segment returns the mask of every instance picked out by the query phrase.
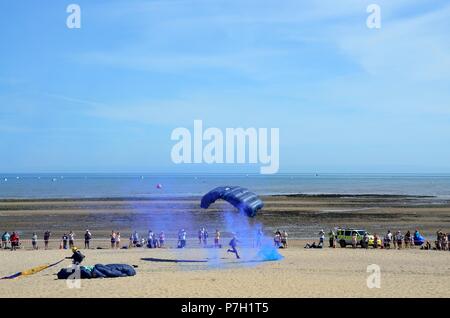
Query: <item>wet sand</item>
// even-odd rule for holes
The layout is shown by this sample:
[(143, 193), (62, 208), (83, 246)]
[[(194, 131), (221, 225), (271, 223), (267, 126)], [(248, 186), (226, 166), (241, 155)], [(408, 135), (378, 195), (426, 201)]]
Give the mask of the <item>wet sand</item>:
[[(225, 236), (230, 235), (226, 231), (227, 226), (224, 217), (226, 213), (235, 213), (228, 203), (218, 201), (207, 210), (199, 209), (199, 198), (179, 198), (175, 199), (159, 198), (153, 199), (101, 198), (103, 199), (31, 200), (0, 200), (0, 231), (19, 231), (23, 239), (30, 239), (32, 232), (36, 232), (41, 239), (45, 230), (50, 230), (53, 238), (59, 240), (62, 234), (71, 230), (81, 239), (84, 231), (88, 228), (97, 239), (107, 240), (111, 230), (120, 231), (125, 240), (134, 229), (144, 235), (151, 229), (156, 232), (165, 231), (168, 238), (176, 238), (176, 232), (181, 228), (185, 228), (191, 238), (195, 238), (199, 227), (206, 226), (211, 234), (217, 228), (223, 231)], [(294, 196), (275, 196), (263, 197), (265, 207), (256, 217), (248, 220), (250, 225), (261, 225), (269, 236), (277, 229), (287, 229), (290, 238), (309, 239), (315, 238), (321, 229), (327, 230), (336, 226), (362, 228), (372, 233), (384, 234), (389, 229), (393, 231), (398, 230), (405, 232), (417, 228), (430, 239), (434, 239), (437, 230), (450, 231), (450, 201), (430, 197), (401, 196)]]

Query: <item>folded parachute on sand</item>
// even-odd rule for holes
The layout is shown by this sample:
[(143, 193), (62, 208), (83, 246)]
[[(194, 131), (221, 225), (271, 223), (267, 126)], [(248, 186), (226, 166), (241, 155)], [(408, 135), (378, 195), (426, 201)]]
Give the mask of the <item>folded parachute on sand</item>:
[(201, 201), (201, 208), (206, 209), (213, 203), (218, 199), (222, 199), (228, 202), (245, 214), (250, 217), (254, 217), (258, 211), (263, 208), (264, 204), (260, 198), (254, 193), (244, 188), (237, 186), (230, 187), (228, 186), (224, 186), (222, 187), (218, 187), (212, 190), (204, 195)]
[[(97, 264), (94, 266), (80, 266), (80, 276), (79, 278), (83, 279), (104, 278), (127, 277), (137, 275), (133, 267), (129, 265), (125, 264), (109, 264), (105, 265), (101, 264)], [(74, 269), (70, 268), (62, 268), (57, 274), (58, 279), (64, 279), (73, 278)]]

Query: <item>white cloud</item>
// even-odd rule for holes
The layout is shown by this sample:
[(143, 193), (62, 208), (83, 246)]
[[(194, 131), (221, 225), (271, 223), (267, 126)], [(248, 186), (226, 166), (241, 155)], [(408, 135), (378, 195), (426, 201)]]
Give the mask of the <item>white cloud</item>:
[(424, 81), (446, 79), (450, 79), (450, 42), (447, 37), (450, 29), (450, 5), (442, 9), (420, 15), (383, 21), (381, 30), (365, 29), (355, 32), (347, 27), (340, 29), (336, 37), (336, 42), (341, 50), (356, 60), (368, 74), (390, 79)]

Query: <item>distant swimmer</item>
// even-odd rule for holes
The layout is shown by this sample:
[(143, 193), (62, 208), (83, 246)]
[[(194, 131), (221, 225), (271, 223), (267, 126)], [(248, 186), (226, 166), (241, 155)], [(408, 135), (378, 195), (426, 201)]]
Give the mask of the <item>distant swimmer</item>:
[(237, 236), (233, 236), (233, 237), (229, 243), (229, 245), (231, 248), (232, 249), (228, 249), (227, 252), (233, 253), (235, 254), (237, 259), (240, 259), (240, 257), (236, 248), (238, 241), (236, 237)]

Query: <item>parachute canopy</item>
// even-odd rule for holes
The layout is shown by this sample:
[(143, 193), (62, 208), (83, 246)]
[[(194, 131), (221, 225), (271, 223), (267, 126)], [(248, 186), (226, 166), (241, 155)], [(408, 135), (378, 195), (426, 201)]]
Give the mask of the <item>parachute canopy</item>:
[(250, 217), (254, 217), (256, 215), (257, 211), (263, 208), (264, 204), (260, 198), (255, 194), (244, 188), (237, 186), (221, 186), (223, 187), (218, 187), (212, 190), (203, 196), (201, 202), (201, 208), (206, 209), (213, 203), (218, 199), (222, 199), (228, 202), (238, 209), (243, 212)]
[[(80, 266), (80, 279), (105, 278), (124, 277), (137, 275), (133, 267), (127, 264), (107, 264), (105, 265), (101, 264), (97, 264), (93, 266)], [(75, 270), (70, 268), (62, 268), (57, 274), (58, 279), (68, 279), (73, 275)]]

